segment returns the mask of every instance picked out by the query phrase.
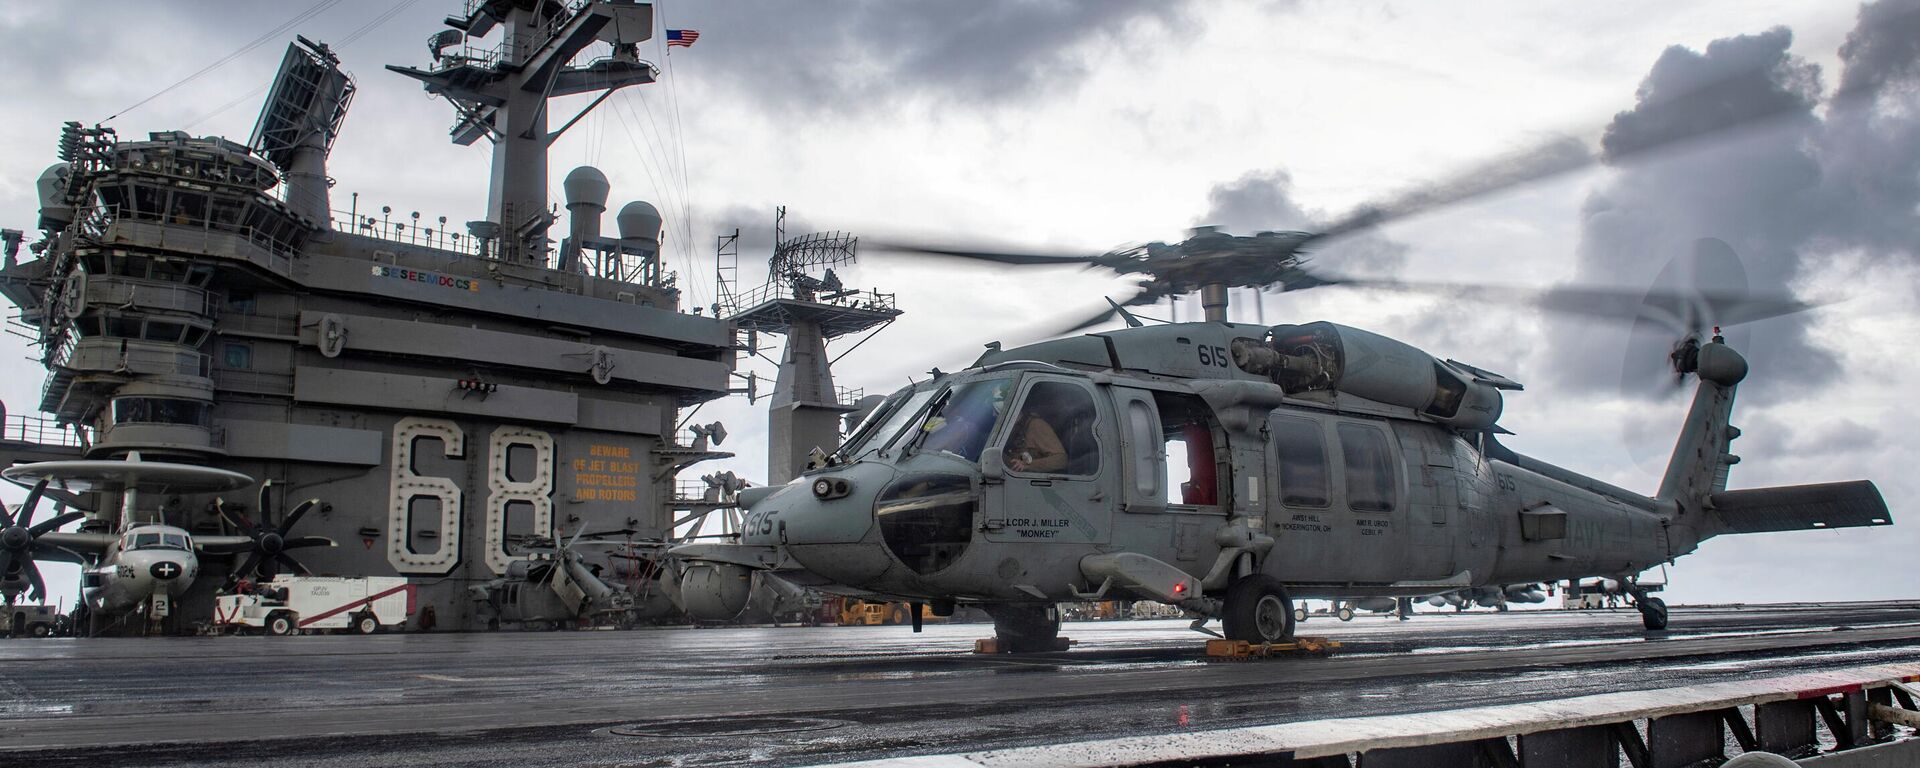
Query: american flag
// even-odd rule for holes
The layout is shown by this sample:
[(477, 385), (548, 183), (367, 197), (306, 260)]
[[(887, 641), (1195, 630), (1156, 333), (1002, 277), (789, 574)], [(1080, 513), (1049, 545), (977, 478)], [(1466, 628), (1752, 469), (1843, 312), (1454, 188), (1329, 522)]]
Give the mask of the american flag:
[(678, 30), (670, 29), (666, 31), (667, 47), (691, 47), (699, 38), (699, 33), (695, 30)]

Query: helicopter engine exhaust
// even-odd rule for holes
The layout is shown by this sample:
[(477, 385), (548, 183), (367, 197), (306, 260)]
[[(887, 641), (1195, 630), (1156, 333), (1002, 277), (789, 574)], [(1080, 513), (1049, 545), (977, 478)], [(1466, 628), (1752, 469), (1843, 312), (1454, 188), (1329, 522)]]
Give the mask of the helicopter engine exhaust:
[(689, 615), (698, 620), (715, 621), (731, 620), (744, 610), (751, 594), (753, 569), (729, 563), (697, 562), (686, 565), (680, 580), (681, 606)]
[(1456, 429), (1483, 429), (1493, 426), (1504, 408), (1500, 389), (1520, 389), (1519, 385), (1503, 377), (1452, 361), (1442, 361), (1410, 345), (1366, 331), (1324, 321), (1304, 324), (1272, 326), (1265, 341), (1235, 340), (1232, 346), (1233, 361), (1244, 371), (1268, 377), (1292, 395), (1330, 390), (1418, 411)]

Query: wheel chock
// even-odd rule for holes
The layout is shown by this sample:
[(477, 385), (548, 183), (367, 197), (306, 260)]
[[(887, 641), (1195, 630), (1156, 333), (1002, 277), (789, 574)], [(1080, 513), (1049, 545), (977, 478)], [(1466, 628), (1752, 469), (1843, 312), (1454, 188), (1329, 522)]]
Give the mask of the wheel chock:
[[(991, 637), (976, 639), (973, 650), (975, 654), (987, 655), (1005, 653), (1011, 653), (1000, 648), (997, 638)], [(1054, 646), (1051, 650), (1057, 652), (1063, 652), (1068, 650), (1078, 642), (1065, 637), (1056, 637)]]
[(1218, 639), (1208, 640), (1206, 644), (1206, 654), (1209, 659), (1237, 659), (1266, 658), (1278, 656), (1327, 656), (1340, 647), (1342, 643), (1322, 637), (1297, 637), (1287, 643), (1252, 643), (1247, 641)]

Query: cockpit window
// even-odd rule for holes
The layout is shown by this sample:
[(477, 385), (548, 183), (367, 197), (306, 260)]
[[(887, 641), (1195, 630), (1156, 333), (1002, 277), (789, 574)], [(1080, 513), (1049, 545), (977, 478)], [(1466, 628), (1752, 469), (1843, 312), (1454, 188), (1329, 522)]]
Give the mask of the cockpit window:
[(1100, 456), (1093, 429), (1096, 413), (1092, 399), (1084, 387), (1062, 381), (1041, 381), (1032, 387), (1011, 430), (1003, 460), (1012, 471), (1048, 474), (1089, 475), (1098, 472)]
[(163, 535), (163, 547), (186, 550), (191, 548), (190, 541), (187, 536), (180, 534)]
[(917, 450), (928, 451), (942, 451), (976, 462), (1007, 407), (1013, 379), (1001, 378), (970, 381), (954, 387), (936, 403), (921, 426), (922, 435)]

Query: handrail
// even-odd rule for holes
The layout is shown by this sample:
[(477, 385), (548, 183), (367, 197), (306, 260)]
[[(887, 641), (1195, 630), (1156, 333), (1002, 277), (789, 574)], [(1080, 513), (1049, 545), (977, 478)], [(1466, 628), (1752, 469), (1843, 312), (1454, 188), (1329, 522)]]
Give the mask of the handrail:
[(828, 298), (820, 296), (799, 296), (788, 281), (776, 280), (744, 293), (734, 294), (729, 302), (722, 305), (724, 316), (731, 316), (773, 300), (788, 299), (807, 301), (830, 306), (873, 311), (891, 312), (897, 310), (896, 293), (881, 293), (876, 290), (858, 290), (829, 293)]
[(78, 448), (83, 447), (78, 435), (55, 420), (43, 416), (23, 414), (7, 414), (0, 426), (0, 441)]

